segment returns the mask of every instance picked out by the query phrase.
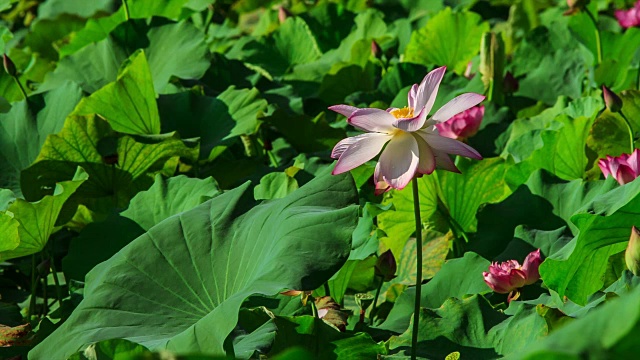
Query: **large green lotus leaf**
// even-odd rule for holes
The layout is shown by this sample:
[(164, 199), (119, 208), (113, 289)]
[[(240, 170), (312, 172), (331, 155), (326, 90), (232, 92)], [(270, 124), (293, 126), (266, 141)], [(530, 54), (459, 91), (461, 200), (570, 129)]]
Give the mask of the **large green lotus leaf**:
[(327, 324), (323, 320), (310, 316), (300, 316), (296, 317), (275, 317), (275, 323), (278, 329), (275, 341), (269, 355), (281, 355), (288, 349), (295, 346), (308, 350), (314, 354), (316, 359), (339, 360), (359, 360), (374, 359), (382, 354), (386, 354), (386, 349), (384, 343), (375, 343), (369, 334), (365, 333), (350, 334), (341, 332)]
[(532, 343), (525, 349), (518, 353), (510, 354), (507, 359), (514, 360), (579, 359), (587, 354), (593, 358), (606, 359), (632, 359), (636, 357), (640, 348), (637, 339), (637, 334), (640, 329), (640, 308), (638, 304), (640, 300), (640, 288), (635, 288), (632, 292), (619, 298), (606, 303), (586, 316), (564, 326), (540, 341)]
[(274, 172), (265, 175), (260, 179), (260, 183), (254, 188), (254, 196), (256, 200), (260, 200), (282, 198), (299, 188), (298, 183), (294, 177), (289, 175), (287, 172)]
[(98, 12), (109, 12), (112, 8), (114, 3), (110, 0), (97, 0), (89, 2), (82, 0), (50, 0), (41, 4), (38, 8), (38, 18), (45, 19), (54, 19), (63, 14), (69, 14), (76, 15), (82, 18), (88, 18), (97, 13)]
[(115, 131), (131, 134), (141, 134), (152, 135), (160, 133), (160, 119), (156, 102), (152, 79), (144, 51), (138, 51), (131, 56), (114, 83), (109, 84), (81, 101), (72, 114), (81, 116), (95, 114), (108, 122)]
[[(608, 155), (613, 156), (618, 156), (623, 153), (630, 154), (630, 147), (629, 130), (624, 120), (619, 114), (613, 113), (606, 108), (596, 119), (593, 125), (587, 141), (588, 146), (596, 152), (599, 158), (604, 158)], [(640, 91), (636, 90), (628, 90), (621, 93), (620, 96), (623, 102), (622, 112), (630, 123), (634, 136), (636, 140), (640, 131)], [(637, 140), (634, 144), (634, 149), (637, 142)]]
[(84, 20), (76, 16), (66, 15), (62, 15), (55, 19), (47, 19), (39, 18), (32, 23), (30, 30), (24, 38), (24, 46), (29, 48), (33, 53), (37, 53), (41, 57), (51, 61), (58, 61), (58, 54), (57, 49), (65, 40), (70, 34), (80, 29), (84, 26)]
[(188, 210), (219, 194), (218, 186), (212, 178), (202, 179), (189, 178), (182, 175), (166, 179), (160, 175), (156, 175), (155, 182), (148, 190), (140, 192), (132, 199), (127, 210), (118, 215), (112, 215), (103, 221), (91, 223), (84, 227), (78, 236), (71, 240), (68, 254), (63, 260), (63, 270), (67, 279), (74, 279), (83, 282), (86, 274), (99, 263), (108, 259), (136, 238), (152, 227), (169, 217)]
[(295, 66), (308, 63), (319, 58), (321, 54), (314, 36), (303, 19), (299, 17), (290, 17), (269, 37), (260, 40), (247, 37), (238, 40), (226, 55), (231, 59), (242, 60), (256, 68), (268, 77), (279, 77), (292, 70)]
[(40, 95), (34, 95), (38, 101), (43, 100), (45, 107), (36, 112), (34, 107), (24, 101), (14, 103), (10, 111), (5, 114), (0, 114), (0, 187), (10, 189), (19, 197), (22, 193), (20, 186), (20, 171), (26, 168), (36, 159), (47, 136), (58, 132), (62, 129), (65, 119), (82, 97), (82, 91), (78, 86), (67, 81), (60, 87), (45, 94), (40, 100)]
[[(427, 283), (422, 285), (421, 298), (421, 306), (431, 309), (439, 308), (446, 300), (452, 297), (462, 299), (467, 295), (487, 293), (491, 291), (484, 281), (481, 273), (488, 269), (491, 262), (472, 252), (466, 252), (462, 258), (458, 258), (447, 261), (431, 280)], [(399, 296), (387, 318), (380, 328), (400, 333), (404, 332), (409, 327), (411, 318), (414, 312), (415, 286), (408, 289)]]
[(149, 230), (107, 261), (100, 264), (88, 274), (83, 301), (64, 324), (30, 353), (33, 358), (65, 358), (90, 343), (110, 338), (122, 338), (139, 343), (152, 349), (165, 348), (182, 352), (197, 351), (224, 355), (223, 342), (236, 325), (241, 304), (251, 294), (273, 295), (285, 289), (311, 290), (317, 288), (342, 266), (349, 254), (351, 238), (358, 216), (356, 189), (350, 176), (331, 176), (327, 174), (315, 179), (287, 197), (255, 205), (248, 182), (191, 210), (169, 218)]
[(562, 249), (547, 259), (540, 267), (541, 276), (547, 286), (557, 292), (561, 296), (566, 296), (578, 304), (583, 305), (587, 302), (587, 297), (599, 290), (604, 284), (604, 276), (610, 257), (624, 250), (631, 233), (631, 227), (635, 225), (640, 214), (640, 182), (636, 181), (614, 189), (596, 197), (572, 216), (571, 220), (579, 230), (577, 236)]
[[(0, 229), (7, 231), (0, 233), (1, 244), (0, 261), (11, 259), (36, 253), (44, 249), (53, 231), (62, 209), (66, 202), (87, 179), (86, 173), (79, 168), (74, 180), (61, 182), (56, 185), (53, 195), (46, 196), (37, 202), (31, 203), (22, 199), (17, 199), (0, 215)], [(15, 221), (20, 225), (17, 227), (18, 243), (15, 242)], [(11, 221), (7, 221), (7, 215), (9, 215)]]
[(249, 89), (236, 89), (233, 85), (216, 97), (225, 104), (229, 115), (235, 122), (235, 124), (228, 135), (223, 139), (228, 139), (243, 135), (251, 135), (256, 133), (259, 127), (260, 123), (259, 119), (267, 109), (268, 102), (262, 98), (259, 91), (255, 88)]
[[(461, 174), (443, 171), (438, 171), (431, 175), (423, 177), (419, 182), (421, 220), (425, 223), (443, 221), (450, 217), (466, 232), (476, 232), (476, 213), (482, 204), (499, 202), (511, 193), (504, 179), (507, 168), (506, 162), (499, 158), (493, 158), (476, 161), (460, 158), (458, 164)], [(383, 201), (384, 204), (393, 203), (395, 210), (385, 212), (379, 215), (379, 228), (387, 233), (388, 238), (383, 241), (391, 248), (395, 255), (399, 256), (406, 240), (415, 230), (415, 223), (413, 209), (413, 199), (409, 188), (399, 191), (393, 191), (390, 196)], [(445, 207), (438, 208), (439, 199)]]
[(489, 24), (483, 21), (480, 15), (468, 11), (452, 12), (451, 8), (446, 8), (428, 20), (424, 27), (413, 33), (404, 53), (405, 61), (428, 65), (446, 65), (459, 74), (463, 74), (468, 63), (479, 51), (482, 34), (489, 30)]
[[(49, 136), (34, 164), (22, 172), (21, 183), (25, 198), (35, 200), (42, 198), (55, 183), (71, 178), (77, 166), (82, 166), (89, 175), (89, 179), (78, 192), (81, 201), (94, 210), (104, 210), (99, 204), (125, 208), (128, 202), (138, 191), (146, 189), (151, 185), (152, 179), (146, 175), (154, 171), (170, 158), (179, 157), (191, 162), (197, 159), (198, 149), (196, 145), (184, 141), (174, 134), (135, 137), (114, 132), (106, 121), (93, 116), (85, 117), (70, 116), (59, 134)], [(114, 165), (109, 163), (115, 160)]]
[(171, 24), (151, 29), (148, 34), (150, 45), (146, 50), (149, 60), (149, 66), (152, 70), (154, 87), (157, 93), (163, 93), (172, 76), (184, 79), (198, 79), (203, 76), (210, 65), (207, 55), (207, 48), (204, 33), (188, 22), (184, 21), (176, 24)]
[(220, 191), (214, 179), (213, 178), (201, 179), (189, 178), (183, 175), (166, 179), (160, 175), (156, 175), (154, 184), (146, 191), (137, 194), (131, 201), (128, 209), (121, 213), (122, 216), (129, 218), (137, 223), (146, 231), (167, 218), (174, 215), (191, 209), (209, 199), (219, 195)]
[(560, 24), (556, 26), (547, 27), (541, 26), (530, 31), (513, 55), (512, 71), (515, 77), (526, 76), (519, 83), (519, 90), (516, 94), (543, 101), (548, 104), (554, 104), (559, 96), (563, 95), (576, 99), (581, 97), (584, 74), (588, 71), (587, 67), (591, 62), (591, 53), (583, 47), (572, 36), (567, 27)]
[(626, 89), (629, 83), (628, 77), (631, 75), (629, 68), (634, 59), (634, 55), (636, 51), (637, 44), (640, 43), (640, 29), (632, 27), (622, 34), (613, 33), (606, 31), (601, 31), (604, 58), (603, 62), (595, 71), (595, 79), (598, 84), (603, 84), (615, 91), (620, 91)]
[[(423, 256), (422, 279), (431, 279), (442, 267), (450, 250), (451, 242), (451, 233), (447, 234), (443, 234), (432, 230), (425, 230), (423, 233), (423, 245), (422, 250)], [(416, 284), (416, 277), (417, 273), (416, 264), (416, 243), (415, 238), (411, 237), (406, 243), (400, 257), (396, 259), (397, 265), (396, 278), (392, 282), (410, 286)]]
[[(420, 320), (418, 338), (418, 355), (424, 357), (442, 359), (452, 352), (459, 352), (461, 358), (480, 359), (495, 359), (502, 355), (519, 352), (528, 347), (530, 343), (544, 338), (548, 333), (546, 322), (536, 311), (535, 307), (523, 308), (513, 316), (509, 317), (502, 312), (493, 308), (491, 304), (481, 296), (475, 295), (465, 299), (449, 299), (440, 307), (434, 310), (422, 308), (420, 312)], [(392, 337), (389, 343), (390, 351), (401, 351), (408, 353), (411, 346), (412, 330), (410, 329), (398, 337)]]
[(129, 341), (121, 339), (109, 339), (92, 344), (89, 348), (84, 351), (80, 351), (70, 356), (67, 360), (104, 360), (108, 359), (119, 360), (131, 360), (140, 358), (150, 354), (150, 351), (142, 345)]
[(313, 118), (307, 115), (291, 115), (281, 110), (278, 110), (264, 120), (276, 127), (284, 136), (287, 141), (292, 144), (294, 148), (301, 152), (308, 152), (325, 151), (331, 149), (337, 142), (346, 137), (344, 130), (331, 127), (325, 119), (327, 113), (321, 112)]

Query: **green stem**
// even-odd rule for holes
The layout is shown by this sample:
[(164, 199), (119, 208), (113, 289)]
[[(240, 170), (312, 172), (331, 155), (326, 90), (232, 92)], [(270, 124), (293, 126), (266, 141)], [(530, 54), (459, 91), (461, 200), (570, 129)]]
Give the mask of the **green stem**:
[(33, 254), (31, 258), (32, 263), (31, 274), (31, 292), (30, 303), (28, 311), (28, 316), (29, 320), (31, 320), (31, 316), (34, 315), (34, 311), (36, 303), (36, 273), (35, 254)]
[(308, 300), (310, 303), (310, 304), (312, 311), (312, 315), (316, 318), (318, 318), (318, 313), (317, 308), (315, 304), (315, 299), (314, 299), (310, 296)]
[(637, 79), (636, 86), (637, 90), (640, 90), (640, 62), (639, 60), (638, 65)]
[(55, 264), (55, 260), (53, 254), (51, 254), (50, 257), (51, 268), (54, 282), (56, 290), (57, 301), (58, 301), (60, 307), (62, 307), (62, 290), (59, 279), (57, 274), (57, 270)]
[(20, 82), (17, 76), (13, 76), (14, 81), (15, 81), (19, 88), (25, 100), (28, 101), (28, 96), (24, 88)]
[(634, 136), (633, 131), (631, 125), (629, 121), (622, 111), (619, 112), (619, 113), (625, 122), (625, 123), (627, 126), (628, 131), (630, 140), (630, 154), (632, 154), (635, 149), (634, 142)]
[(278, 163), (277, 159), (276, 159), (274, 154), (269, 150), (265, 150), (269, 158), (271, 164), (274, 168), (278, 168)]
[(130, 14), (127, 2), (127, 0), (122, 0), (123, 5), (125, 14), (125, 18), (127, 22), (128, 21), (130, 20)]
[(379, 282), (373, 302), (371, 311), (369, 315), (371, 326), (373, 323), (373, 319), (375, 315), (375, 313), (377, 309), (377, 304), (381, 290), (384, 280), (382, 277), (377, 277), (379, 280)]
[(594, 16), (591, 12), (587, 7), (584, 7), (584, 9), (594, 26), (596, 31), (596, 37), (597, 59), (597, 65), (601, 63), (603, 58), (602, 51), (602, 47), (601, 36), (599, 28), (596, 20)]
[(413, 178), (412, 182), (416, 231), (416, 288), (413, 325), (412, 338), (411, 359), (414, 360), (417, 358), (417, 343), (419, 327), (419, 319), (421, 295), (422, 271), (422, 223), (420, 217), (420, 211), (419, 194), (417, 178)]

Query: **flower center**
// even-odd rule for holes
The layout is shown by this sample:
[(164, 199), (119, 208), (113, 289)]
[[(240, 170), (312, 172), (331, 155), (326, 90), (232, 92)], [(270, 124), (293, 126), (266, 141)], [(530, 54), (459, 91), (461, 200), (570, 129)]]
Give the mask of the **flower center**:
[(414, 109), (411, 107), (402, 107), (404, 108), (395, 109), (389, 112), (394, 116), (397, 119), (411, 118), (414, 117)]

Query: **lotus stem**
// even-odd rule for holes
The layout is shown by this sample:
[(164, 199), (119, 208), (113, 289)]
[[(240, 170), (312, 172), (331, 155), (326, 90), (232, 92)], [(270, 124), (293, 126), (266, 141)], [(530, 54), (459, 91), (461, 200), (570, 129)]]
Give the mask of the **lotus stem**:
[(629, 121), (622, 111), (619, 112), (619, 113), (623, 119), (627, 127), (629, 135), (630, 141), (630, 153), (628, 154), (632, 154), (635, 149), (634, 142), (635, 144), (634, 137), (632, 127)]
[(584, 9), (586, 13), (595, 27), (596, 37), (597, 62), (596, 66), (603, 62), (602, 61), (603, 57), (602, 50), (602, 44), (600, 31), (596, 20), (594, 16), (589, 9), (585, 6)]
[(36, 273), (35, 254), (33, 254), (31, 258), (32, 265), (31, 268), (31, 293), (30, 302), (28, 310), (28, 317), (29, 321), (31, 320), (31, 316), (35, 314), (34, 313), (36, 302), (35, 294), (36, 292)]
[(369, 315), (371, 325), (372, 323), (373, 325), (373, 320), (375, 313), (377, 310), (377, 304), (381, 290), (384, 280), (382, 277), (376, 276), (376, 279), (379, 279), (378, 284), (376, 292), (372, 306), (372, 308)]
[(28, 96), (24, 88), (20, 82), (17, 76), (15, 75), (13, 76), (12, 76), (14, 80), (18, 86), (26, 102), (27, 101), (28, 103)]
[(129, 21), (130, 19), (130, 14), (127, 2), (127, 0), (122, 0), (123, 8), (124, 6), (125, 17), (126, 21)]
[(416, 226), (416, 289), (412, 337), (411, 359), (414, 360), (417, 358), (417, 345), (419, 326), (419, 318), (421, 294), (422, 272), (422, 224), (420, 216), (420, 207), (419, 198), (418, 181), (416, 177), (412, 181), (415, 220)]

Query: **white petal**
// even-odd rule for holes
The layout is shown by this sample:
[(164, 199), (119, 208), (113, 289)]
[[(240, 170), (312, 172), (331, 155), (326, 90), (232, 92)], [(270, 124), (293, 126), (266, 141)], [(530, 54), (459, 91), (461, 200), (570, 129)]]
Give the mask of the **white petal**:
[(436, 99), (440, 83), (446, 70), (446, 66), (443, 66), (432, 71), (425, 76), (420, 85), (417, 92), (415, 102), (415, 109), (420, 109), (424, 107), (426, 110), (426, 114), (429, 114)]
[(474, 149), (468, 145), (459, 141), (421, 130), (414, 133), (419, 135), (435, 150), (441, 151), (450, 154), (459, 155), (476, 159), (482, 159), (482, 156)]
[(383, 110), (374, 108), (365, 108), (363, 109), (358, 109), (348, 118), (348, 123), (364, 131), (373, 132), (381, 132), (385, 133), (393, 131), (394, 129), (392, 125), (396, 119), (393, 115)]
[(441, 169), (442, 169), (457, 173), (460, 173), (460, 171), (447, 153), (441, 151), (433, 150), (436, 162), (436, 166)]
[(358, 109), (357, 107), (346, 105), (333, 105), (335, 106), (330, 106), (328, 109), (338, 113), (348, 118), (349, 117)]
[(376, 165), (374, 173), (374, 177), (375, 187), (374, 195), (377, 196), (381, 194), (390, 190), (391, 188), (387, 182), (383, 180), (381, 176), (380, 175), (380, 163), (379, 161)]
[(432, 119), (440, 122), (445, 121), (449, 119), (455, 115), (472, 107), (478, 104), (484, 100), (485, 96), (479, 94), (473, 93), (467, 93), (460, 95), (451, 100), (438, 110), (431, 118)]
[(405, 133), (399, 133), (393, 137), (382, 153), (379, 160), (380, 166), (380, 174), (383, 180), (387, 182), (392, 188), (399, 189), (404, 189), (414, 176), (418, 167), (419, 157), (418, 159), (419, 150), (417, 142), (411, 134)]
[(428, 113), (424, 107), (421, 112), (416, 116), (412, 118), (404, 119), (398, 119), (394, 121), (393, 126), (396, 128), (409, 132), (413, 132), (419, 130), (425, 123)]
[(417, 171), (422, 174), (430, 174), (434, 171), (436, 164), (436, 160), (433, 152), (429, 145), (419, 136), (415, 136), (419, 149), (419, 161)]
[(391, 139), (390, 135), (374, 133), (367, 134), (361, 134), (362, 137), (348, 147), (341, 155), (333, 170), (332, 174), (336, 175), (353, 169), (361, 165), (370, 160), (377, 155), (387, 142)]
[(342, 140), (335, 145), (333, 149), (331, 154), (331, 158), (338, 159), (348, 148), (350, 146), (363, 138), (372, 135), (368, 133), (364, 133), (366, 134), (361, 134), (353, 137), (349, 137)]
[(419, 88), (418, 84), (414, 84), (411, 88), (408, 94), (408, 106), (415, 109), (418, 88)]

